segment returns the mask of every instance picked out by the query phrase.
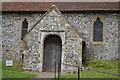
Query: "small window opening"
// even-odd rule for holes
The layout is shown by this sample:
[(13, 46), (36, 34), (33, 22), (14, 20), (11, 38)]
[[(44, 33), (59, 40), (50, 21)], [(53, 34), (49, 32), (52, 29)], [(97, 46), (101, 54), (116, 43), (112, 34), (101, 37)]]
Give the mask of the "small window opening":
[(22, 23), (22, 30), (21, 37), (21, 41), (23, 39), (28, 30), (28, 22), (26, 18), (25, 18), (23, 22)]
[(94, 27), (93, 30), (94, 32), (93, 37), (93, 41), (96, 42), (102, 42), (103, 40), (103, 24), (100, 18), (98, 17), (94, 23)]

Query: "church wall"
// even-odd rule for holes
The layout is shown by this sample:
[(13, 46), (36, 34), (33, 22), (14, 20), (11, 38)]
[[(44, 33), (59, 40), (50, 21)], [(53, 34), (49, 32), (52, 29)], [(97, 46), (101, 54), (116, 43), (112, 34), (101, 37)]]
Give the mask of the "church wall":
[[(71, 21), (76, 25), (76, 29), (78, 30), (79, 34), (83, 34), (81, 35), (85, 40), (87, 45), (88, 51), (87, 50), (88, 54), (87, 53), (88, 57), (88, 58), (96, 60), (117, 60), (118, 58), (118, 25), (119, 17), (118, 15), (120, 14), (112, 13), (98, 13), (100, 14), (93, 13), (87, 14), (89, 13), (72, 13), (68, 14), (66, 13), (63, 15), (65, 15), (67, 19)], [(104, 22), (102, 23), (105, 25), (104, 28), (104, 33), (103, 35), (105, 39), (103, 43), (94, 44), (92, 41), (92, 37), (91, 39), (92, 35), (90, 35), (94, 33), (90, 31), (93, 31), (91, 30), (93, 26), (93, 21), (95, 20), (92, 20), (96, 17), (99, 17), (103, 19)]]
[[(118, 19), (119, 21), (118, 16), (116, 13), (82, 13), (63, 13), (67, 19), (74, 23), (75, 26), (76, 24), (76, 27), (75, 27), (81, 35), (81, 37), (85, 39), (87, 44), (88, 52), (88, 56), (89, 54), (91, 59), (100, 60), (116, 60), (118, 57)], [(2, 14), (2, 51), (3, 61), (5, 61), (7, 59), (12, 59), (16, 62), (21, 62), (22, 56), (21, 58), (22, 50), (21, 45), (22, 41), (20, 40), (21, 20), (26, 17), (28, 18), (29, 25), (29, 29), (40, 19), (43, 14), (44, 13), (27, 14), (29, 13), (23, 14), (12, 13), (14, 14), (5, 13), (7, 14)], [(104, 24), (106, 24), (105, 29), (106, 35), (104, 35), (106, 39), (104, 44), (92, 44), (91, 35), (91, 27), (93, 19), (96, 16), (102, 16), (105, 20)]]
[(1, 25), (2, 29), (2, 59), (4, 63), (5, 61), (6, 60), (11, 59), (15, 62), (22, 62), (23, 45), (23, 41), (21, 39), (21, 32), (22, 22), (24, 18), (28, 18), (27, 19), (29, 23), (29, 28), (30, 30), (31, 26), (33, 26), (36, 21), (40, 19), (39, 18), (43, 15), (41, 14), (20, 14), (12, 13), (14, 14), (10, 13), (3, 13), (2, 16), (2, 21), (1, 23), (2, 27)]

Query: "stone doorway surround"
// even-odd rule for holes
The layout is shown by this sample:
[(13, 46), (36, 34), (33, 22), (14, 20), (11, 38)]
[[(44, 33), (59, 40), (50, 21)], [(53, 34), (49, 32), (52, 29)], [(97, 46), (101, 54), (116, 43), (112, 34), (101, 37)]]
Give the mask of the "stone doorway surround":
[[(40, 40), (41, 42), (40, 46), (40, 50), (42, 54), (41, 53), (40, 59), (41, 63), (40, 61), (41, 65), (40, 68), (42, 72), (43, 68), (42, 70), (43, 66), (43, 60), (44, 56), (43, 58), (44, 54), (44, 41), (46, 38), (47, 37), (50, 35), (56, 35), (60, 37), (62, 42), (62, 52), (61, 56), (62, 54), (61, 59), (62, 64), (64, 61), (62, 56), (64, 56), (65, 48), (65, 31), (49, 31), (45, 30), (47, 31), (41, 31), (41, 40)], [(61, 69), (62, 69), (62, 65), (61, 64)], [(61, 70), (61, 71), (62, 71), (62, 70)]]

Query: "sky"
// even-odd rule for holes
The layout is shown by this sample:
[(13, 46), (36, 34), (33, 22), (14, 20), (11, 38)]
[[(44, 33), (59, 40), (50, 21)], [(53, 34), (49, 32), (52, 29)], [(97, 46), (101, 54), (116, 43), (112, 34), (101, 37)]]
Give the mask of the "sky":
[(119, 2), (120, 0), (0, 0), (2, 2)]

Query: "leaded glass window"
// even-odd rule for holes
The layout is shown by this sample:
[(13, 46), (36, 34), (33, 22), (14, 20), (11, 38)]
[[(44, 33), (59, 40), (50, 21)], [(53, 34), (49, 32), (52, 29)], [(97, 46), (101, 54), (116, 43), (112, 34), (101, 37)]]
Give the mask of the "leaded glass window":
[(94, 30), (93, 37), (93, 41), (96, 42), (102, 42), (103, 40), (103, 24), (100, 18), (98, 17), (94, 23), (94, 25), (93, 32)]
[(28, 28), (28, 22), (26, 18), (25, 18), (23, 22), (22, 23), (22, 28), (21, 39), (23, 39), (23, 38), (27, 32)]

